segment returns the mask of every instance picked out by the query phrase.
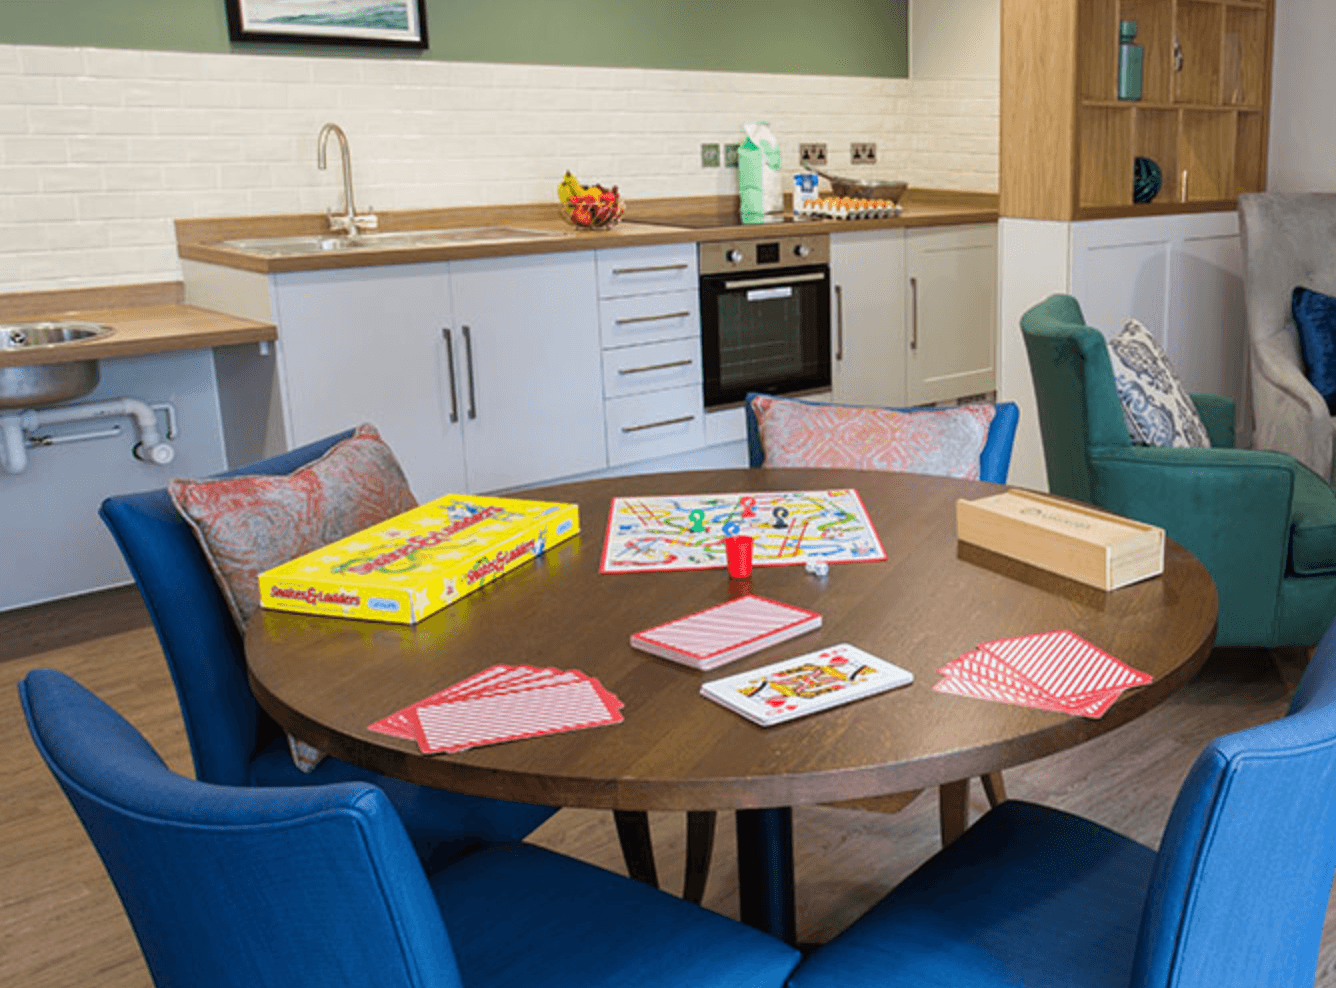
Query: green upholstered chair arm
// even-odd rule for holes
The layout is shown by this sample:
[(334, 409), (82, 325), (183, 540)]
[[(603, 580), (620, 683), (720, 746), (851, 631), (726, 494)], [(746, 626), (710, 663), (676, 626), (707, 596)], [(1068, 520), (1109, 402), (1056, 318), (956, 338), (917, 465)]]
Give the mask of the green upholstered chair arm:
[(1174, 449), (1118, 446), (1089, 448), (1088, 454), (1097, 503), (1108, 510), (1165, 528), (1167, 535), (1193, 553), (1211, 571), (1220, 599), (1232, 602), (1220, 612), (1217, 645), (1238, 644), (1257, 637), (1256, 629), (1273, 627), (1275, 602), (1287, 564), (1296, 463), (1289, 455), (1254, 450), (1214, 449)]
[(1192, 393), (1190, 397), (1202, 419), (1213, 447), (1233, 449), (1235, 443), (1235, 403), (1233, 399), (1225, 396)]

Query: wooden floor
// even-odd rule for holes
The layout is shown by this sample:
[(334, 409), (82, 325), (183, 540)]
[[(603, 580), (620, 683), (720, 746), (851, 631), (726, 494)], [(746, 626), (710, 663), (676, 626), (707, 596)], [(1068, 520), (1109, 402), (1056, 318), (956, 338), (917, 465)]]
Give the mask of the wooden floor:
[[(14, 687), (28, 669), (45, 666), (65, 670), (113, 705), (145, 733), (172, 767), (190, 775), (190, 761), (173, 691), (154, 636), (134, 591), (112, 591), (75, 601), (0, 616), (0, 984), (40, 988), (142, 988), (151, 984), (119, 902), (79, 824), (29, 742)], [(1153, 713), (1083, 746), (1007, 773), (1008, 794), (1080, 813), (1155, 847), (1178, 787), (1199, 749), (1212, 737), (1282, 715), (1290, 690), (1264, 652), (1217, 650), (1194, 682)], [(843, 929), (937, 847), (936, 796), (925, 794), (898, 815), (886, 815), (828, 808), (800, 808), (795, 813), (799, 938), (821, 943)], [(623, 872), (610, 813), (563, 810), (531, 838), (535, 843)], [(721, 814), (715, 861), (705, 899), (706, 907), (736, 918), (735, 863), (731, 815)], [(652, 814), (660, 876), (668, 888), (680, 889), (683, 851), (683, 814)], [(1336, 988), (1336, 909), (1330, 908), (1317, 985)], [(976, 782), (970, 799), (977, 815), (986, 805)]]

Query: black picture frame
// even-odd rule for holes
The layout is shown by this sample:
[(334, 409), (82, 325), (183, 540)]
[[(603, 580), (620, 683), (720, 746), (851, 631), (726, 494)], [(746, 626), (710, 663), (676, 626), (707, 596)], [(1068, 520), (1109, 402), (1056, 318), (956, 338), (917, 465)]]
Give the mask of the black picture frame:
[[(361, 45), (421, 49), (428, 48), (425, 0), (250, 0), (225, 0), (229, 34), (233, 41), (248, 41), (342, 45)], [(277, 8), (290, 8), (290, 12), (282, 12)], [(401, 12), (403, 24), (398, 23)]]

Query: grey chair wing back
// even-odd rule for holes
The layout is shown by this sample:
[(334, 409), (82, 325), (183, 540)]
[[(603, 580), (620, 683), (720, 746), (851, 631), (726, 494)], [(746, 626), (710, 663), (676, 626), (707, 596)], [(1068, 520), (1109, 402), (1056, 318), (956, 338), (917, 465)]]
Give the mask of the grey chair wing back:
[(1291, 313), (1291, 294), (1298, 285), (1336, 296), (1336, 193), (1257, 193), (1240, 195), (1238, 207), (1245, 269), (1245, 289), (1249, 342), (1249, 379), (1254, 420), (1254, 447), (1288, 453), (1322, 477), (1332, 479), (1334, 421), (1320, 393), (1308, 382)]

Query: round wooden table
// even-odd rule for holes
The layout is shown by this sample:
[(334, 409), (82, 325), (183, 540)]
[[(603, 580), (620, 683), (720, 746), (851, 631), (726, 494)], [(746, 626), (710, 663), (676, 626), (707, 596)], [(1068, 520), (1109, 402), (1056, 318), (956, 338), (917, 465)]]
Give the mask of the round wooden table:
[[(1074, 746), (1146, 713), (1190, 680), (1213, 647), (1217, 611), (1216, 588), (1203, 566), (1177, 543), (1167, 543), (1163, 576), (1106, 593), (956, 542), (955, 503), (1005, 489), (978, 482), (879, 472), (763, 469), (708, 471), (612, 478), (525, 491), (525, 498), (579, 503), (582, 534), (412, 627), (264, 611), (251, 622), (245, 639), (251, 684), (262, 706), (291, 734), (340, 758), (415, 783), (472, 794), (540, 804), (622, 810), (738, 810), (740, 896), (744, 921), (793, 938), (791, 807), (910, 791), (991, 773)], [(832, 566), (824, 579), (799, 566), (757, 567), (751, 581), (752, 592), (822, 613), (821, 629), (706, 674), (631, 648), (630, 634), (721, 601), (739, 592), (723, 570), (602, 575), (598, 572), (612, 497), (837, 488), (857, 489), (887, 551), (887, 561)], [(578, 669), (599, 679), (625, 703), (621, 724), (426, 757), (413, 744), (368, 731), (366, 725), (497, 662)], [(1129, 691), (1099, 720), (933, 693), (938, 667), (984, 640), (1068, 628), (1154, 678), (1153, 683)], [(700, 683), (840, 642), (849, 642), (913, 672), (913, 685), (766, 729), (698, 695)]]

